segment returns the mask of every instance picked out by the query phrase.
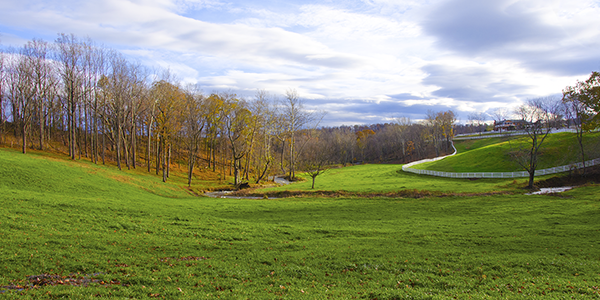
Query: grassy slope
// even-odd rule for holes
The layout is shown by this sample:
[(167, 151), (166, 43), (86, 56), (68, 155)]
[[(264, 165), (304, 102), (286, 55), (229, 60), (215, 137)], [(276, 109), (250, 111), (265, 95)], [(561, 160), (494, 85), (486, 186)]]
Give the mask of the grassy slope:
[[(360, 165), (336, 169), (332, 169), (317, 177), (315, 187), (318, 190), (334, 191), (341, 190), (352, 192), (363, 192), (367, 193), (386, 192), (390, 192), (407, 189), (428, 190), (433, 191), (452, 192), (481, 193), (493, 191), (502, 191), (518, 189), (524, 184), (524, 180), (502, 179), (492, 179), (472, 181), (468, 179), (456, 179), (419, 175), (401, 171), (401, 165), (381, 165)], [(311, 190), (311, 179), (307, 177), (306, 181), (295, 183), (291, 185), (274, 188), (265, 189), (266, 191), (289, 190)]]
[[(522, 171), (520, 167), (510, 156), (511, 149), (527, 145), (527, 139), (522, 137), (515, 139), (507, 140), (500, 138), (493, 138), (477, 140), (456, 141), (455, 145), (458, 151), (456, 155), (439, 161), (421, 164), (414, 166), (414, 168), (450, 172), (503, 172)], [(576, 143), (576, 139), (574, 133), (559, 133), (549, 135), (542, 147), (539, 162), (539, 169), (547, 168), (564, 165), (579, 161), (579, 149)], [(586, 146), (590, 158), (598, 157), (598, 137), (600, 137), (600, 133), (593, 133), (584, 136)]]
[[(0, 286), (26, 284), (27, 275), (80, 273), (105, 282), (93, 282), (86, 288), (58, 284), (29, 290), (9, 291), (0, 287), (1, 298), (14, 299), (41, 298), (152, 297), (261, 299), (284, 298), (297, 299), (344, 298), (389, 299), (411, 296), (419, 298), (476, 297), (525, 298), (543, 294), (562, 298), (574, 295), (598, 296), (600, 257), (598, 198), (599, 187), (585, 187), (566, 193), (566, 197), (509, 195), (485, 197), (459, 197), (415, 199), (297, 198), (274, 200), (235, 200), (185, 197), (186, 192), (176, 186), (159, 184), (158, 191), (151, 193), (132, 184), (150, 179), (111, 169), (20, 154), (0, 148), (0, 240)], [(368, 174), (378, 165), (343, 169)], [(408, 189), (419, 180), (406, 181)]]

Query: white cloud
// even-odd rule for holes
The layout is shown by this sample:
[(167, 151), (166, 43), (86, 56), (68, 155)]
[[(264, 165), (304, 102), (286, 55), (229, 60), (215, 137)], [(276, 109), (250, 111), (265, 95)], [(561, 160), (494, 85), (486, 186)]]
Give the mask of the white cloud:
[[(163, 0), (51, 1), (23, 0), (6, 3), (0, 13), (0, 39), (3, 43), (20, 44), (29, 38), (23, 32), (53, 37), (60, 32), (71, 33), (113, 46), (130, 57), (139, 59), (149, 65), (167, 66), (186, 82), (199, 81), (206, 92), (219, 89), (231, 89), (250, 95), (258, 88), (281, 94), (289, 87), (297, 88), (303, 98), (321, 101), (320, 105), (354, 120), (361, 119), (359, 112), (365, 112), (364, 120), (388, 119), (390, 112), (404, 110), (413, 117), (426, 108), (454, 109), (465, 112), (517, 104), (525, 98), (556, 93), (591, 70), (600, 68), (600, 24), (597, 17), (600, 13), (597, 1), (583, 0), (573, 2), (532, 0), (427, 0), (367, 0), (356, 2), (328, 1), (318, 5), (249, 3), (213, 0)], [(468, 16), (484, 16), (478, 19)]]

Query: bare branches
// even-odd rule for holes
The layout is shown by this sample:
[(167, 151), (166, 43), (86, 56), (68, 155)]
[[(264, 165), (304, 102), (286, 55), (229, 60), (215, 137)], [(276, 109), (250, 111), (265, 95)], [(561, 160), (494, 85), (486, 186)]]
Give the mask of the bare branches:
[(537, 98), (526, 101), (527, 103), (518, 107), (515, 113), (525, 124), (524, 131), (526, 132), (529, 142), (526, 147), (521, 146), (513, 150), (511, 155), (520, 166), (529, 173), (529, 181), (528, 188), (532, 189), (538, 162), (539, 151), (546, 138), (551, 131), (554, 121), (560, 118), (558, 100), (551, 98)]

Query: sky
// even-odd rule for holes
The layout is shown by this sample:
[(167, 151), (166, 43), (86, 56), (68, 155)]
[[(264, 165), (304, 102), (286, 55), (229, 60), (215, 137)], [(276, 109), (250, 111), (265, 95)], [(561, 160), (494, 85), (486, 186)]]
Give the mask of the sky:
[(198, 83), (205, 93), (228, 91), (251, 100), (259, 88), (282, 100), (288, 89), (296, 89), (307, 109), (327, 112), (322, 125), (330, 126), (385, 123), (404, 117), (417, 121), (425, 118), (427, 113), (453, 110), (461, 123), (467, 122), (470, 113), (490, 113), (497, 109), (511, 111), (529, 99), (561, 95), (562, 89), (588, 77), (600, 68), (600, 0), (355, 0), (289, 1), (267, 0), (258, 1), (218, 0), (0, 0), (0, 46), (21, 46), (33, 38), (54, 41), (59, 33), (73, 34), (117, 50), (152, 69), (167, 68), (184, 83)]

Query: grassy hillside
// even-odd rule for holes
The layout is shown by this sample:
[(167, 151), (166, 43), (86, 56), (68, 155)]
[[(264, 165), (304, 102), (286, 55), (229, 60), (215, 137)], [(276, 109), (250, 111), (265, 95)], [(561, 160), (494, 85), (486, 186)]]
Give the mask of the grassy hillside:
[[(455, 156), (449, 157), (439, 161), (420, 164), (413, 168), (450, 172), (505, 172), (520, 171), (524, 170), (510, 157), (509, 153), (522, 146), (527, 146), (528, 139), (522, 137), (509, 139), (497, 138), (474, 140), (455, 141), (455, 146), (458, 152)], [(548, 168), (580, 161), (579, 150), (574, 133), (557, 133), (548, 136), (541, 149), (541, 154), (539, 160), (539, 169)], [(600, 133), (592, 133), (584, 136), (585, 146), (590, 159), (600, 157), (600, 153), (598, 145)]]
[[(25, 155), (4, 149), (0, 149), (0, 263), (0, 297), (7, 299), (69, 298), (75, 299), (109, 297), (117, 298), (250, 299), (331, 299), (464, 298), (528, 298), (545, 295), (555, 298), (598, 297), (600, 259), (598, 186), (589, 186), (570, 191), (561, 196), (532, 196), (514, 195), (409, 199), (397, 198), (296, 198), (265, 200), (239, 200), (193, 197), (175, 183), (164, 184), (134, 172), (122, 172), (85, 163), (65, 161), (42, 155)], [(369, 165), (342, 169), (373, 176), (384, 169)], [(406, 188), (417, 188), (421, 176), (405, 181)], [(358, 174), (346, 173), (348, 177), (359, 178)], [(390, 165), (389, 175), (397, 174)]]
[[(518, 189), (525, 185), (525, 180), (501, 179), (490, 179), (474, 181), (467, 179), (456, 179), (419, 175), (402, 171), (401, 165), (389, 164), (391, 165), (381, 164), (377, 165), (360, 165), (327, 170), (324, 174), (316, 177), (315, 190), (334, 191), (341, 190), (351, 192), (376, 193), (392, 192), (409, 189), (463, 193), (481, 193), (493, 191), (506, 191)], [(263, 189), (260, 191), (277, 191), (290, 190), (311, 191), (311, 178), (305, 178), (304, 182), (298, 182), (291, 185), (274, 188)]]

